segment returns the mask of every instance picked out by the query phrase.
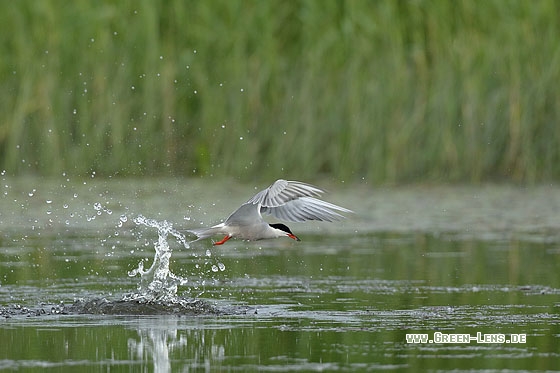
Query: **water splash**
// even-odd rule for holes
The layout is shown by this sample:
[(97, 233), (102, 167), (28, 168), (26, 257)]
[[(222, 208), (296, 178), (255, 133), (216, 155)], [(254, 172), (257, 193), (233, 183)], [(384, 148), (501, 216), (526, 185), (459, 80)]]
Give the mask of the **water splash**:
[(125, 295), (124, 300), (134, 300), (144, 302), (178, 302), (177, 291), (178, 286), (187, 284), (187, 279), (181, 276), (173, 274), (169, 267), (172, 250), (169, 245), (168, 240), (169, 235), (174, 237), (186, 248), (190, 248), (185, 236), (173, 228), (172, 224), (166, 221), (157, 221), (140, 215), (132, 220), (135, 224), (157, 229), (158, 233), (158, 240), (154, 243), (155, 253), (153, 262), (150, 268), (145, 271), (143, 260), (139, 263), (138, 268), (131, 270), (128, 274), (132, 277), (140, 274), (140, 282), (138, 286), (138, 293)]
[[(156, 315), (165, 314), (192, 315), (209, 314), (216, 315), (224, 312), (202, 300), (195, 298), (188, 299), (177, 296), (178, 285), (187, 285), (187, 278), (174, 274), (169, 268), (172, 251), (168, 241), (169, 235), (176, 238), (186, 249), (191, 248), (184, 235), (173, 228), (172, 224), (166, 221), (157, 221), (140, 215), (132, 220), (136, 225), (157, 229), (158, 239), (154, 244), (155, 253), (153, 262), (149, 269), (144, 270), (144, 262), (140, 261), (137, 268), (129, 271), (128, 275), (132, 277), (140, 274), (140, 280), (136, 293), (126, 294), (119, 300), (114, 301), (103, 298), (95, 298), (87, 300), (78, 299), (69, 307), (63, 310), (68, 313), (89, 314), (113, 314)], [(120, 215), (119, 224), (128, 221), (127, 215)], [(219, 262), (219, 270), (224, 271), (226, 266)]]

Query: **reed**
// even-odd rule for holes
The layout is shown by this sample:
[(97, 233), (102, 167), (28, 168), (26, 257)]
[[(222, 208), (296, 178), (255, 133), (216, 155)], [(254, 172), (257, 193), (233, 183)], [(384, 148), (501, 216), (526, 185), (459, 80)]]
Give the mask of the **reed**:
[(473, 182), (502, 179), (523, 182), (556, 181), (560, 176), (560, 3), (553, 0), (521, 1), (322, 1), (189, 1), (87, 2), (89, 1), (0, 1), (0, 53), (0, 169), (10, 173), (125, 175), (238, 175), (241, 179), (289, 177), (310, 179), (327, 175), (337, 179), (395, 183), (420, 181)]

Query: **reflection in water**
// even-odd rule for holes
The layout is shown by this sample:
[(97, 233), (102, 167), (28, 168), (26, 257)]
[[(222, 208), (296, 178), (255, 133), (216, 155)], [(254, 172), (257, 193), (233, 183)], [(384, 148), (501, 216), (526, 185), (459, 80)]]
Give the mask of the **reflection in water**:
[(159, 372), (166, 372), (171, 370), (169, 350), (186, 343), (186, 340), (177, 337), (176, 320), (172, 320), (166, 319), (165, 324), (155, 323), (155, 327), (139, 328), (138, 330), (139, 340), (129, 338), (128, 342), (129, 358), (133, 361), (137, 360), (146, 361), (151, 357), (154, 365), (154, 371)]
[(141, 360), (139, 361), (144, 361), (148, 360), (148, 356), (152, 357), (154, 364), (154, 371), (161, 372), (166, 372), (171, 370), (171, 367), (169, 359), (169, 350), (167, 340), (176, 338), (176, 330), (151, 330), (139, 330), (140, 339), (136, 340), (131, 338), (128, 340), (129, 358), (132, 361)]
[(184, 357), (180, 364), (198, 368), (204, 367), (208, 370), (217, 363), (225, 359), (225, 344), (217, 341), (215, 337), (216, 330), (211, 331), (211, 335), (203, 330), (196, 329), (180, 330), (182, 324), (178, 324), (180, 319), (167, 317), (154, 319), (140, 319), (136, 330), (138, 334), (138, 339), (130, 337), (127, 342), (129, 358), (132, 361), (141, 361), (147, 364), (153, 361), (153, 372), (167, 372), (172, 371), (172, 361), (176, 366), (177, 360), (173, 357), (180, 356)]

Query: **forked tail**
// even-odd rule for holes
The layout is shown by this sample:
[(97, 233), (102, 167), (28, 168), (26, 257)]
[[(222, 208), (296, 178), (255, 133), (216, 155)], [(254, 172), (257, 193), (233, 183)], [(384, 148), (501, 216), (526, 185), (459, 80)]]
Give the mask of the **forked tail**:
[(224, 225), (223, 224), (220, 224), (207, 228), (190, 229), (186, 231), (188, 232), (197, 235), (197, 239), (190, 242), (194, 242), (203, 239), (211, 237), (215, 235), (221, 234)]

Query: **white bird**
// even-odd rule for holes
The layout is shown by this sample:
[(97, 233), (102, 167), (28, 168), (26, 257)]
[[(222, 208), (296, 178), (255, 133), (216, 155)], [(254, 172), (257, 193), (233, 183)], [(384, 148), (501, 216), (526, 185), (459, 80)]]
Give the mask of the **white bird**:
[(235, 211), (223, 222), (212, 227), (188, 230), (198, 237), (196, 241), (220, 234), (226, 235), (223, 239), (212, 245), (222, 245), (232, 237), (250, 241), (282, 237), (287, 236), (295, 240), (300, 241), (286, 225), (280, 223), (270, 224), (263, 219), (262, 214), (271, 215), (278, 219), (293, 222), (300, 222), (314, 220), (331, 222), (345, 217), (338, 212), (352, 213), (352, 211), (343, 207), (315, 198), (321, 195), (324, 191), (314, 186), (302, 182), (279, 179), (266, 189), (259, 192)]

